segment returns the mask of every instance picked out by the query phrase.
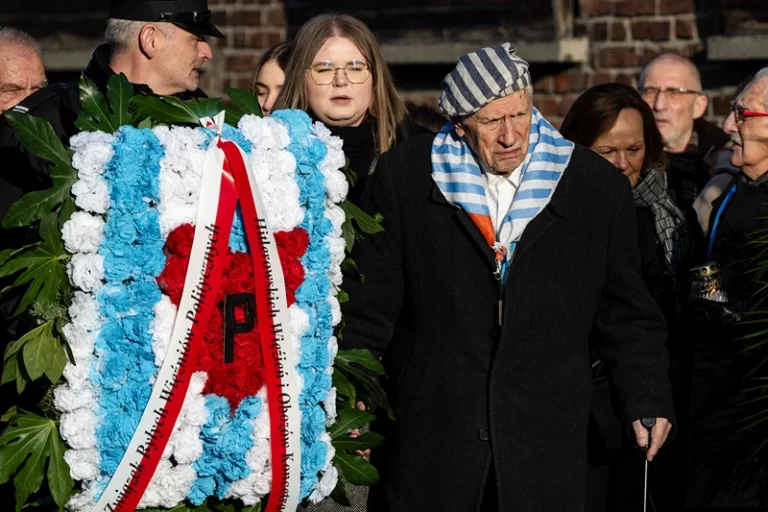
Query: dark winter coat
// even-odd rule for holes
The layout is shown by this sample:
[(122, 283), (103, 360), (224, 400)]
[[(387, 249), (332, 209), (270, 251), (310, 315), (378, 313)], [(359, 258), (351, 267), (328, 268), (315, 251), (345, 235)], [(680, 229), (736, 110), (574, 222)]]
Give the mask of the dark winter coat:
[[(388, 390), (396, 415), (381, 454), (382, 483), (372, 489), (370, 509), (394, 512), (464, 512), (478, 510), (491, 464), (495, 472), (500, 510), (577, 512), (584, 509), (587, 425), (591, 394), (589, 332), (597, 332), (595, 348), (610, 370), (621, 418), (627, 423), (645, 416), (673, 417), (665, 349), (664, 321), (641, 279), (636, 234), (635, 208), (629, 183), (607, 160), (578, 145), (549, 205), (530, 222), (518, 244), (504, 289), (494, 277), (494, 254), (466, 213), (447, 203), (431, 177), (431, 136), (425, 135), (393, 149), (381, 158), (364, 207), (383, 214), (385, 231), (358, 244), (355, 258), (366, 280), (344, 282), (351, 299), (344, 307), (346, 319), (343, 347), (365, 347), (384, 357)], [(499, 326), (499, 300), (503, 311), (503, 324)]]

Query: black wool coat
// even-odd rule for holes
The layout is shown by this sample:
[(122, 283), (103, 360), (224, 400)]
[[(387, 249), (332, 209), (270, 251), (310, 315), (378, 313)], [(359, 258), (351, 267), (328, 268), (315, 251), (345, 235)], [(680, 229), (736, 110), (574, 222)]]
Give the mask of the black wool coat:
[[(351, 297), (343, 309), (346, 319), (342, 348), (367, 348), (385, 359), (388, 392), (396, 414), (378, 463), (383, 479), (372, 491), (369, 509), (396, 512), (465, 512), (479, 509), (488, 474), (495, 474), (500, 511), (583, 511), (585, 495), (586, 438), (591, 392), (589, 334), (597, 331), (596, 350), (608, 366), (622, 419), (627, 422), (646, 416), (673, 417), (664, 346), (665, 328), (663, 318), (640, 278), (634, 203), (628, 180), (604, 159), (578, 145), (548, 207), (530, 222), (520, 240), (503, 290), (494, 276), (494, 255), (467, 214), (446, 202), (431, 177), (431, 135), (422, 135), (383, 154), (363, 206), (383, 214), (385, 231), (359, 243), (354, 256), (365, 278), (364, 283), (350, 280), (343, 285)], [(499, 300), (504, 314), (499, 325)]]

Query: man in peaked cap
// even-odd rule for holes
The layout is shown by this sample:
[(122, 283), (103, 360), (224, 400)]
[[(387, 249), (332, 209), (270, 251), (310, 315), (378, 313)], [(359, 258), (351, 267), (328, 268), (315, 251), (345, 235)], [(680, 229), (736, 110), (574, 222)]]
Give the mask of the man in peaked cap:
[[(133, 85), (135, 93), (178, 96), (182, 100), (206, 96), (198, 87), (199, 73), (204, 63), (213, 57), (205, 36), (224, 37), (213, 24), (206, 0), (111, 0), (104, 45), (98, 47), (84, 72), (102, 91), (106, 91), (108, 79), (116, 73), (124, 73)], [(0, 220), (12, 204), (29, 191), (46, 189), (51, 186), (47, 163), (27, 153), (20, 145), (6, 121), (4, 116), (0, 116)], [(77, 84), (57, 84), (39, 90), (27, 97), (16, 109), (48, 120), (62, 141), (68, 143), (69, 138), (80, 130), (73, 125), (81, 109)], [(0, 248), (22, 244), (27, 233), (4, 231), (0, 237)], [(10, 316), (2, 313), (13, 301), (2, 295), (0, 299), (0, 322), (5, 323)], [(0, 325), (0, 333), (9, 339), (14, 339), (13, 327)]]
[(590, 342), (609, 368), (618, 411), (642, 447), (649, 437), (638, 421), (645, 417), (657, 419), (647, 456), (651, 460), (669, 435), (673, 416), (663, 318), (641, 279), (632, 193), (626, 178), (598, 154), (564, 139), (532, 105), (532, 86), (527, 64), (509, 43), (462, 56), (442, 84), (441, 109), (451, 120), (438, 134), (416, 137), (383, 155), (362, 206), (383, 215), (384, 230), (357, 245), (353, 256), (366, 280), (344, 282), (351, 299), (343, 306), (346, 323), (342, 348), (368, 348), (381, 357), (387, 371), (386, 385), (397, 420), (382, 426), (386, 441), (378, 455), (382, 482), (372, 488), (368, 510), (394, 512), (581, 511), (585, 502), (587, 425), (591, 395)]

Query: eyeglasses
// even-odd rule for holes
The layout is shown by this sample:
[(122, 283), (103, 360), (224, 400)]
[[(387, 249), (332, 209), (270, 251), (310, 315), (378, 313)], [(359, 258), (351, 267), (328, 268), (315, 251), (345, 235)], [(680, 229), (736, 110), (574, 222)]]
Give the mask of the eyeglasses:
[(734, 116), (736, 123), (740, 123), (749, 118), (760, 117), (768, 117), (768, 113), (764, 112), (758, 112), (747, 110), (742, 106), (735, 103), (731, 103), (731, 110), (734, 114)]
[(655, 100), (660, 93), (664, 93), (670, 101), (678, 100), (687, 95), (701, 95), (700, 91), (691, 90), (686, 88), (669, 88), (647, 87), (639, 89), (641, 97), (646, 100)]
[(331, 62), (325, 62), (316, 64), (309, 68), (310, 76), (315, 83), (319, 85), (329, 85), (335, 80), (336, 74), (339, 70), (343, 70), (348, 81), (354, 84), (360, 84), (365, 82), (370, 75), (370, 70), (368, 64), (363, 61), (351, 61), (343, 67), (335, 67)]

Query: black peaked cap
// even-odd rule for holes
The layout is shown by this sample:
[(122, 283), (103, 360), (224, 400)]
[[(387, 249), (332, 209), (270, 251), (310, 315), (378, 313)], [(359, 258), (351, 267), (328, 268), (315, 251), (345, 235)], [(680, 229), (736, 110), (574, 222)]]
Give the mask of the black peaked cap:
[(109, 18), (138, 21), (170, 22), (194, 34), (218, 37), (225, 37), (212, 22), (212, 15), (209, 9), (207, 0), (110, 0)]

